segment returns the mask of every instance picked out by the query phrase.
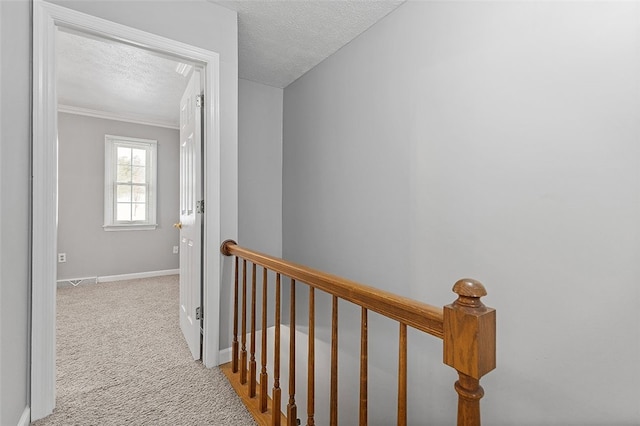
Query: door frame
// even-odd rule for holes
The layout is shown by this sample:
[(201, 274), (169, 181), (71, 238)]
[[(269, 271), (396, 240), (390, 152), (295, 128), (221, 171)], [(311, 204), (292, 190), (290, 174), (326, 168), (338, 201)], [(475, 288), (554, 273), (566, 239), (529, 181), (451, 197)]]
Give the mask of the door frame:
[[(33, 81), (32, 213), (31, 278), (32, 283), (31, 330), (31, 416), (33, 421), (51, 414), (55, 406), (55, 353), (57, 218), (58, 193), (57, 188), (57, 100), (55, 58), (55, 33), (57, 27), (66, 27), (85, 33), (97, 35), (198, 63), (204, 68), (205, 117), (204, 122), (204, 195), (208, 205), (204, 215), (203, 246), (203, 278), (204, 285), (203, 312), (219, 312), (221, 271), (219, 251), (221, 214), (220, 199), (221, 187), (219, 93), (220, 66), (218, 53), (190, 45), (39, 0), (33, 0)], [(208, 368), (219, 364), (219, 314), (206, 315), (203, 324), (203, 362)]]

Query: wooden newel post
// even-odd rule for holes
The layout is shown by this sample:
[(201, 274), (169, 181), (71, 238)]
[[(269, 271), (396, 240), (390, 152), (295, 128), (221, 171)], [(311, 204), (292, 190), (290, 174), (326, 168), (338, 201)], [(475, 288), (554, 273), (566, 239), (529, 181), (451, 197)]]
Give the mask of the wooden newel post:
[(480, 406), (480, 400), (485, 393), (479, 382), (481, 377), (496, 367), (496, 314), (494, 309), (486, 307), (479, 298), (488, 294), (481, 283), (472, 279), (462, 279), (455, 283), (453, 290), (458, 295), (458, 299), (453, 303), (444, 307), (444, 336), (443, 341), (444, 363), (456, 369), (459, 375), (459, 379), (455, 385), (455, 389), (458, 394), (458, 426), (477, 426), (481, 425)]

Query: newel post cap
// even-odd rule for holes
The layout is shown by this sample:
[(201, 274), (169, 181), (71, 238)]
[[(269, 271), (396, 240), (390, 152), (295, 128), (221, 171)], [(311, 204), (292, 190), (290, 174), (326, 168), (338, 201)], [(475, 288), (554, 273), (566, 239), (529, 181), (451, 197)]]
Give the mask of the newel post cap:
[(451, 290), (458, 295), (458, 298), (454, 304), (471, 307), (480, 307), (484, 304), (480, 301), (480, 298), (487, 295), (487, 292), (483, 284), (476, 280), (468, 278), (464, 278), (457, 281)]
[(229, 246), (238, 244), (235, 241), (231, 239), (226, 239), (228, 240), (223, 241), (220, 248), (221, 253), (226, 256), (230, 256), (231, 254), (229, 247)]

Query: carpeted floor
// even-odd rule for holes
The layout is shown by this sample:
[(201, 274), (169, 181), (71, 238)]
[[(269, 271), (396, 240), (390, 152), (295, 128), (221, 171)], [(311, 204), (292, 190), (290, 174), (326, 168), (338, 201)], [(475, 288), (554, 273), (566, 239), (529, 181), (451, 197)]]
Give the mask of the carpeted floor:
[(178, 276), (161, 277), (59, 288), (57, 302), (57, 405), (54, 414), (31, 424), (35, 426), (108, 425), (212, 425), (219, 426), (255, 425), (254, 421), (219, 369), (205, 369), (201, 363), (193, 360), (179, 329), (178, 310)]

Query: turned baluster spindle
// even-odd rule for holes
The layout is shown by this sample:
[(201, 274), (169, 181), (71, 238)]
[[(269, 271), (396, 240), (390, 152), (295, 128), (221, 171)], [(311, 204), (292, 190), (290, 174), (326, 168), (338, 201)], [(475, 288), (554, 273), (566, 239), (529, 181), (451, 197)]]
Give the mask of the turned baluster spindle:
[(480, 404), (480, 400), (484, 395), (484, 391), (478, 380), (459, 372), (459, 379), (455, 384), (455, 389), (459, 396), (458, 406), (457, 421), (458, 426), (468, 426), (466, 425), (479, 426), (481, 423)]
[(480, 299), (488, 293), (480, 282), (470, 279), (461, 279), (454, 285), (453, 290), (458, 296), (457, 300), (453, 303), (444, 307), (443, 326), (444, 330), (443, 345), (444, 363), (457, 370), (459, 378), (455, 385), (455, 389), (458, 394), (458, 415), (457, 422), (458, 426), (480, 426), (481, 422), (480, 409), (480, 400), (484, 393), (480, 383), (480, 378), (495, 368), (496, 364), (495, 348), (496, 315), (494, 309), (486, 307)]
[(262, 296), (262, 306), (261, 351), (261, 362), (260, 385), (260, 412), (263, 413), (267, 411), (267, 400), (268, 402), (267, 393), (268, 385), (267, 362), (267, 269), (263, 267)]
[(281, 310), (281, 298), (280, 291), (281, 283), (280, 274), (276, 274), (275, 296), (276, 300), (275, 313), (275, 328), (274, 351), (274, 385), (272, 391), (272, 411), (271, 415), (272, 421), (272, 426), (281, 426), (281, 400), (280, 377), (280, 332)]
[(239, 305), (238, 307), (239, 300), (238, 296), (239, 288), (238, 275), (239, 277), (239, 261), (238, 257), (235, 257), (235, 264), (234, 287), (234, 296), (233, 319), (233, 332), (232, 355), (232, 372), (237, 374), (238, 370), (239, 342), (238, 341), (238, 313)]
[(251, 335), (250, 350), (249, 373), (249, 397), (252, 398), (256, 396), (256, 361), (255, 357), (256, 339), (256, 263), (252, 264), (252, 265), (251, 308)]
[(361, 315), (361, 343), (360, 366), (360, 391), (359, 414), (359, 426), (365, 426), (368, 424), (368, 320), (367, 318), (368, 314), (366, 308), (362, 308)]
[(247, 261), (244, 258), (243, 261), (242, 294), (242, 331), (241, 340), (240, 363), (240, 380), (241, 384), (246, 384), (247, 380), (247, 355), (246, 344), (247, 324), (246, 325), (247, 298), (246, 265)]
[(338, 422), (338, 297), (333, 295), (332, 302), (332, 323), (331, 342), (330, 389), (330, 426), (337, 426)]
[(290, 292), (290, 320), (289, 355), (289, 399), (287, 407), (287, 421), (289, 426), (297, 426), (297, 407), (295, 401), (295, 323), (295, 280), (291, 279)]
[(405, 323), (400, 323), (399, 344), (399, 361), (398, 384), (398, 398), (397, 421), (397, 426), (406, 426), (407, 422), (407, 327)]
[(315, 426), (314, 412), (315, 408), (315, 289), (312, 287), (309, 288), (309, 312), (308, 357), (308, 362), (307, 371), (308, 375), (307, 392), (307, 426)]

